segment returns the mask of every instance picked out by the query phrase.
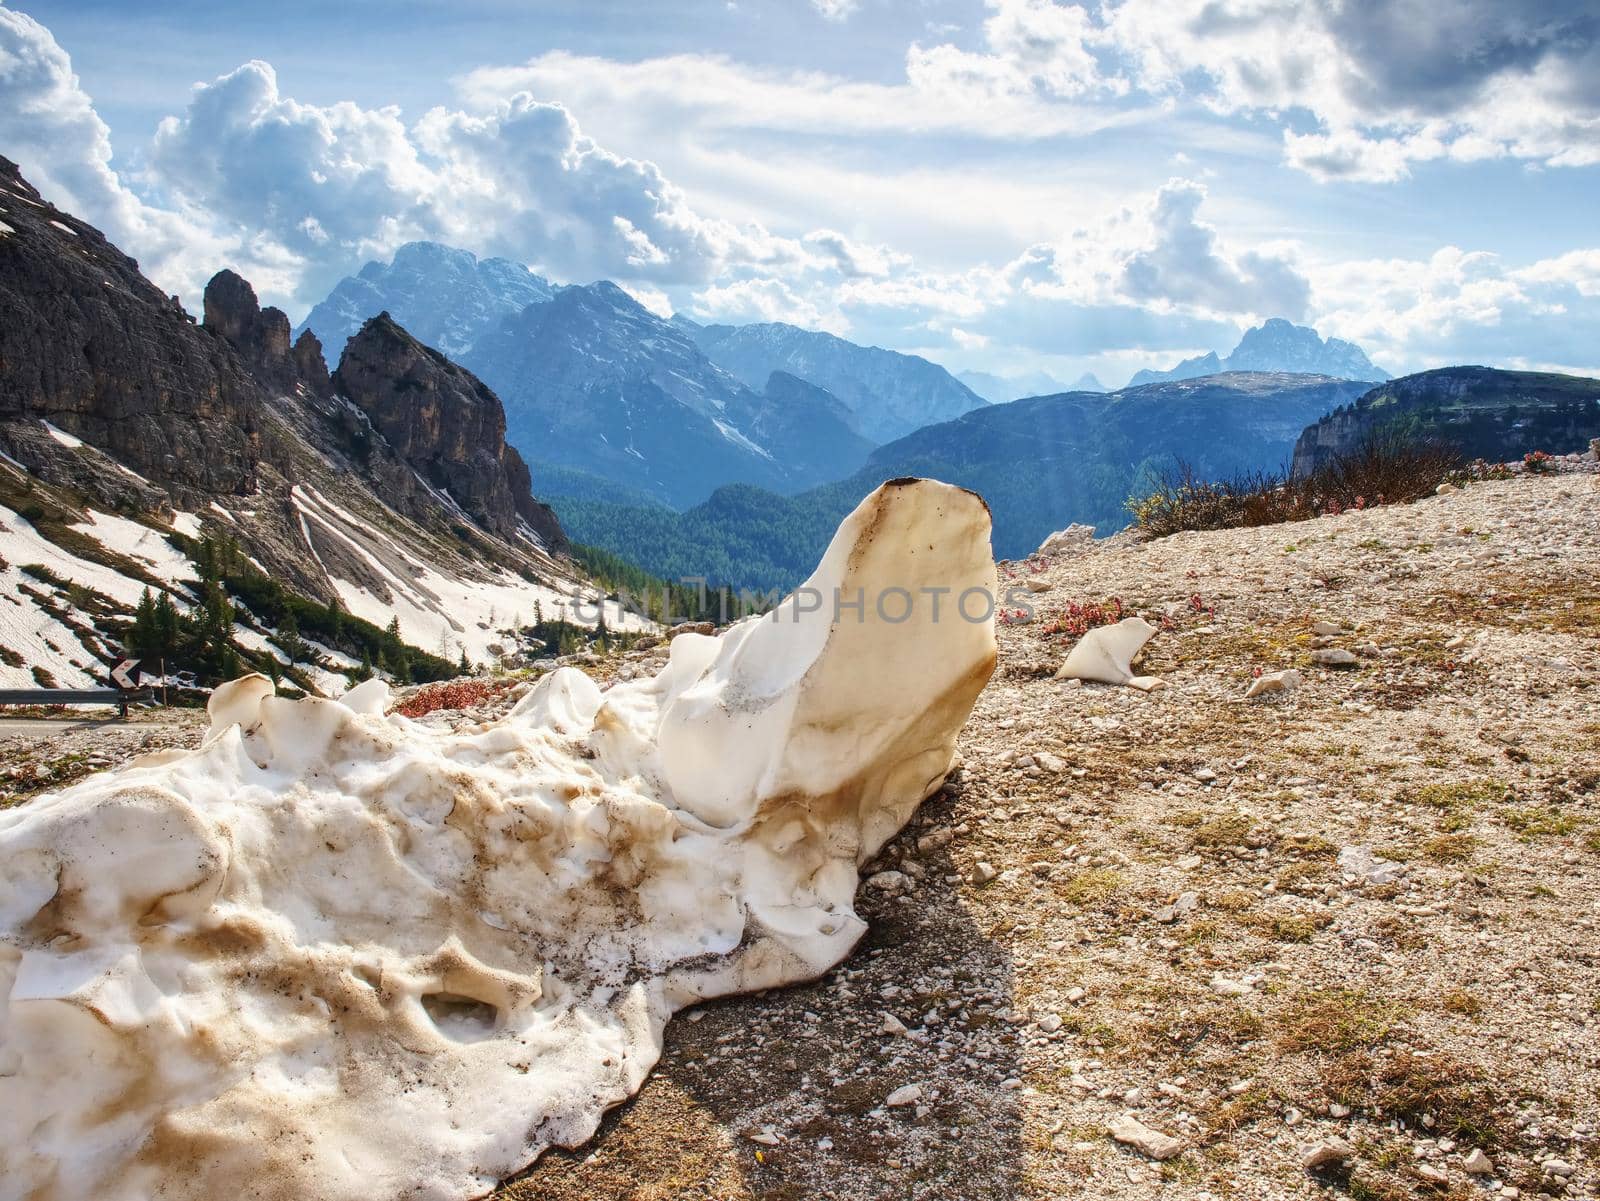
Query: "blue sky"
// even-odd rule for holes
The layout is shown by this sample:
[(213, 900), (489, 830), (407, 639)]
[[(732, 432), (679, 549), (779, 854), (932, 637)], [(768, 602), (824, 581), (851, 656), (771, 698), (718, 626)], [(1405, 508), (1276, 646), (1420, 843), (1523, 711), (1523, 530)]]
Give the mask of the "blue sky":
[(341, 276), (419, 236), (517, 259), (564, 282), (613, 277), (654, 307), (709, 320), (790, 320), (974, 369), (1072, 379), (1086, 368), (1117, 384), (1136, 367), (1230, 346), (1244, 326), (1281, 314), (1356, 341), (1394, 372), (1459, 361), (1597, 371), (1600, 360), (1600, 18), (1592, 2), (1277, 0), (783, 0), (671, 3), (386, 3), (242, 5), (37, 0), (0, 6), (0, 145), (51, 198), (97, 223), (191, 305), (212, 270), (233, 265), (297, 318)]

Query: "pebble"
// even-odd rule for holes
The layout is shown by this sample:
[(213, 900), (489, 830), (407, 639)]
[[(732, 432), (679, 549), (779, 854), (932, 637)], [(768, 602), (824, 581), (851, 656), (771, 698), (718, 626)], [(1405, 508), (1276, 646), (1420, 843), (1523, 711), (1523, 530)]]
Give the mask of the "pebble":
[(920, 1101), (923, 1095), (923, 1090), (921, 1084), (913, 1083), (895, 1089), (885, 1098), (885, 1105), (892, 1108), (912, 1105)]
[(1468, 1174), (1488, 1176), (1495, 1173), (1495, 1166), (1489, 1156), (1481, 1148), (1475, 1148), (1464, 1157), (1462, 1167)]
[(1183, 1149), (1181, 1141), (1171, 1136), (1147, 1126), (1130, 1114), (1125, 1114), (1110, 1126), (1110, 1134), (1115, 1141), (1132, 1147), (1153, 1160), (1164, 1161), (1179, 1155)]
[(1358, 663), (1358, 659), (1351, 651), (1341, 648), (1325, 648), (1311, 652), (1311, 658), (1314, 664), (1328, 668), (1337, 669), (1345, 669), (1355, 667)]
[(970, 881), (976, 885), (984, 885), (996, 879), (999, 873), (993, 865), (986, 861), (979, 861), (975, 866), (971, 874)]
[(1302, 1154), (1301, 1160), (1303, 1168), (1310, 1173), (1350, 1162), (1356, 1157), (1355, 1147), (1343, 1139), (1334, 1137), (1320, 1142), (1306, 1149)]

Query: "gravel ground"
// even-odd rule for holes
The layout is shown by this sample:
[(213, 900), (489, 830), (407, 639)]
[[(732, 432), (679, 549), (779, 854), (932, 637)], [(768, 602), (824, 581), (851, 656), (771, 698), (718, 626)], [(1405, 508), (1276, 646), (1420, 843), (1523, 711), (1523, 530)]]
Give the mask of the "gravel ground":
[[(1002, 627), (1000, 664), (962, 739), (962, 767), (866, 872), (857, 904), (872, 929), (849, 960), (813, 984), (707, 1004), (672, 1021), (660, 1068), (585, 1148), (551, 1154), (494, 1195), (502, 1201), (701, 1198), (1206, 1198), (1600, 1196), (1600, 984), (1600, 692), (1600, 480), (1562, 474), (1482, 484), (1423, 502), (1262, 529), (1181, 535), (1146, 545), (1123, 541), (1002, 569), (1035, 589), (1036, 620)], [(1068, 607), (1111, 599), (1163, 626), (1137, 667), (1166, 681), (1151, 693), (1053, 679), (1074, 638), (1052, 625)], [(62, 770), (197, 738), (198, 730), (126, 728), (46, 745), (0, 747), (0, 789), (29, 761)], [(1293, 667), (1304, 675), (1299, 689), (1244, 702), (1253, 675)], [(585, 665), (601, 677), (655, 670), (664, 647)], [(435, 713), (428, 721), (479, 721), (515, 698), (514, 690), (481, 710)], [(1354, 667), (1318, 667), (1320, 649), (1351, 650)]]

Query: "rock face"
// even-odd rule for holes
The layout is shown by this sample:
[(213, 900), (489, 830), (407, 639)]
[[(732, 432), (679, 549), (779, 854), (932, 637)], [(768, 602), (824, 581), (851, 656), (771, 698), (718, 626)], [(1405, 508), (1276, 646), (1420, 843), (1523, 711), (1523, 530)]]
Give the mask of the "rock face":
[(255, 490), (259, 457), (259, 387), (228, 345), (198, 329), (182, 309), (140, 274), (137, 265), (92, 227), (45, 203), (9, 160), (0, 158), (0, 203), (10, 232), (0, 237), (0, 424), (24, 419), (35, 428), (42, 419), (108, 453), (145, 479), (185, 495), (243, 495)]
[(1298, 326), (1278, 317), (1247, 331), (1233, 351), (1224, 359), (1213, 352), (1187, 359), (1168, 370), (1141, 370), (1130, 379), (1129, 388), (1157, 382), (1201, 377), (1227, 372), (1266, 372), (1308, 374), (1363, 381), (1384, 381), (1391, 377), (1372, 363), (1361, 349), (1350, 342), (1335, 338), (1322, 339), (1313, 328)]
[[(775, 615), (740, 623), (719, 638), (681, 634), (661, 675), (600, 690), (572, 667), (548, 675), (495, 726), (458, 732), (386, 716), (383, 685), (364, 683), (340, 701), (277, 699), (264, 676), (245, 677), (213, 693), (211, 731), (198, 751), (161, 753), (0, 815), (0, 1054), (7, 1102), (0, 1110), (6, 1194), (42, 1201), (242, 1196), (464, 1198), (478, 1196), (551, 1146), (585, 1142), (607, 1109), (636, 1091), (660, 1054), (668, 1017), (696, 1000), (814, 978), (844, 958), (867, 928), (853, 907), (860, 869), (946, 778), (958, 733), (994, 666), (993, 621), (934, 620), (931, 605), (899, 622), (789, 599)], [(807, 586), (823, 596), (995, 588), (986, 509), (977, 496), (926, 480), (883, 486), (845, 521)]]
[(261, 308), (252, 286), (234, 271), (223, 269), (210, 280), (204, 294), (203, 328), (224, 338), (238, 351), (259, 381), (280, 388), (292, 388), (296, 377), (296, 364), (291, 355), (290, 326), (286, 314), (274, 307)]
[(1292, 473), (1303, 477), (1339, 455), (1348, 454), (1370, 439), (1390, 436), (1442, 443), (1456, 448), (1467, 458), (1482, 458), (1495, 462), (1515, 460), (1536, 449), (1558, 454), (1578, 451), (1600, 433), (1600, 380), (1558, 374), (1499, 370), (1478, 366), (1447, 367), (1396, 379), (1371, 390), (1305, 429), (1294, 447)]
[[(427, 352), (367, 360), (349, 376), (414, 459), (395, 446), (364, 409), (335, 395), (318, 337), (305, 331), (291, 347), (285, 315), (260, 305), (249, 282), (225, 270), (206, 289), (204, 327), (141, 276), (136, 265), (88, 225), (45, 204), (8, 161), (0, 162), (0, 449), (12, 462), (0, 468), (59, 490), (50, 501), (70, 512), (91, 501), (104, 511), (172, 517), (174, 507), (190, 514), (181, 532), (225, 532), (259, 570), (290, 590), (325, 602), (337, 598), (384, 625), (392, 615), (429, 647), (458, 642), (481, 654), (478, 622), (448, 590), (481, 586), (513, 590), (534, 585), (588, 587), (562, 553), (567, 543), (553, 515), (530, 497), (527, 468), (503, 443), (501, 410), (487, 390), (458, 368), (434, 368)], [(407, 422), (402, 401), (428, 404)]]
[(401, 457), (434, 486), (445, 492), (484, 528), (503, 537), (515, 536), (520, 522), (525, 522), (549, 544), (562, 544), (559, 524), (549, 509), (532, 499), (529, 470), (517, 451), (505, 444), (505, 413), (496, 395), (472, 374), (410, 336), (385, 312), (365, 323), (358, 334), (348, 341), (334, 380), (336, 389), (358, 406)]
[(887, 442), (923, 426), (952, 419), (986, 405), (984, 399), (929, 360), (873, 347), (861, 347), (836, 336), (780, 323), (739, 326), (714, 325), (701, 327), (690, 325), (694, 340), (710, 359), (753, 388), (761, 388), (774, 371), (781, 371), (828, 390), (855, 413), (862, 433), (875, 442)]

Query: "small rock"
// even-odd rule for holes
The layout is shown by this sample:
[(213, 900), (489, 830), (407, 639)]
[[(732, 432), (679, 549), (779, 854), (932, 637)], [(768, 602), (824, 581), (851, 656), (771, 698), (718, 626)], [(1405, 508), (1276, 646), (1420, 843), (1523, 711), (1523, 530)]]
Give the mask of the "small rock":
[(1468, 1174), (1486, 1176), (1493, 1175), (1496, 1169), (1490, 1157), (1480, 1148), (1475, 1148), (1463, 1158), (1463, 1168)]
[(1186, 891), (1179, 895), (1173, 903), (1155, 911), (1152, 916), (1160, 923), (1171, 924), (1198, 908), (1200, 899), (1198, 892)]
[(1441, 482), (1436, 488), (1436, 495), (1448, 495), (1458, 492), (1459, 488), (1455, 485), (1445, 482)]
[(1450, 1178), (1446, 1172), (1432, 1165), (1425, 1164), (1417, 1167), (1417, 1175), (1425, 1182), (1436, 1185), (1447, 1185)]
[(1542, 1166), (1544, 1171), (1551, 1175), (1565, 1179), (1572, 1176), (1576, 1170), (1573, 1164), (1558, 1158), (1552, 1158), (1544, 1162)]
[(1268, 693), (1283, 692), (1291, 692), (1300, 686), (1303, 681), (1302, 675), (1298, 670), (1287, 669), (1264, 674), (1252, 680), (1245, 695), (1246, 700)]
[(1173, 1158), (1182, 1152), (1184, 1146), (1178, 1139), (1149, 1127), (1130, 1114), (1125, 1114), (1110, 1127), (1110, 1133), (1114, 1140), (1134, 1148), (1151, 1159), (1162, 1161)]
[(880, 1030), (882, 1034), (897, 1036), (905, 1036), (908, 1032), (908, 1028), (895, 1015), (885, 1012)]
[(1313, 622), (1311, 630), (1314, 635), (1321, 636), (1335, 636), (1343, 632), (1340, 625), (1323, 620)]
[(867, 881), (868, 886), (886, 892), (898, 892), (906, 890), (910, 884), (910, 880), (904, 873), (894, 870), (889, 870), (876, 873), (869, 877)]
[(1065, 762), (1057, 756), (1048, 752), (1036, 752), (1033, 757), (1036, 764), (1042, 769), (1053, 774), (1057, 774), (1065, 770), (1066, 766)]
[(947, 828), (938, 828), (918, 838), (916, 844), (918, 854), (927, 855), (950, 844), (954, 836), (953, 831)]
[(1313, 651), (1310, 656), (1314, 664), (1325, 667), (1335, 669), (1346, 669), (1354, 667), (1358, 664), (1358, 658), (1350, 651), (1343, 648), (1326, 648)]
[(1216, 772), (1209, 768), (1200, 768), (1193, 773), (1195, 779), (1202, 783), (1212, 783), (1216, 781), (1218, 777)]
[(1337, 859), (1337, 864), (1345, 880), (1350, 883), (1380, 886), (1395, 883), (1405, 875), (1407, 866), (1376, 856), (1367, 846), (1351, 846), (1340, 849)]
[(1037, 1022), (1038, 1029), (1046, 1033), (1054, 1033), (1060, 1030), (1063, 1024), (1063, 1020), (1059, 1015), (1051, 1013), (1045, 1016)]
[(773, 1128), (768, 1126), (757, 1132), (748, 1134), (747, 1138), (751, 1141), (766, 1146), (778, 1146), (782, 1140), (775, 1132)]
[(1329, 1116), (1336, 1119), (1341, 1119), (1349, 1117), (1352, 1111), (1348, 1106), (1336, 1102), (1329, 1105)]
[(889, 1107), (901, 1107), (911, 1105), (921, 1100), (923, 1093), (921, 1085), (914, 1083), (897, 1088), (886, 1097), (885, 1104)]
[(1249, 986), (1239, 981), (1230, 979), (1218, 973), (1213, 975), (1210, 982), (1212, 989), (1223, 996), (1241, 996), (1246, 995), (1251, 991)]
[(716, 627), (713, 622), (705, 621), (703, 622), (684, 622), (674, 626), (669, 630), (667, 635), (670, 640), (682, 634), (691, 633), (709, 636), (714, 635)]
[(1355, 1158), (1356, 1152), (1354, 1147), (1345, 1140), (1335, 1137), (1326, 1140), (1306, 1149), (1302, 1154), (1301, 1160), (1303, 1168), (1309, 1172), (1316, 1172), (1347, 1164)]
[(984, 885), (994, 880), (999, 874), (996, 868), (986, 861), (979, 861), (975, 866), (970, 877), (971, 884)]
[(1086, 995), (1086, 990), (1081, 987), (1073, 987), (1067, 991), (1065, 995), (1067, 1002), (1075, 1004), (1082, 1000)]
[(1291, 1108), (1286, 1110), (1283, 1116), (1283, 1121), (1285, 1125), (1292, 1128), (1300, 1125), (1303, 1120), (1303, 1114), (1298, 1108)]

